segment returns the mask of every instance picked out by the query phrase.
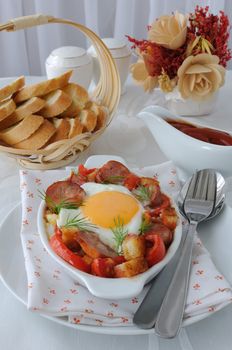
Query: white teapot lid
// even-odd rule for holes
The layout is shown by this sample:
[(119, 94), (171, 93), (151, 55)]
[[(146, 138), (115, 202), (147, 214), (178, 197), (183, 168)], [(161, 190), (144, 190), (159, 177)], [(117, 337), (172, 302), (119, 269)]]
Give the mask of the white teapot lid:
[[(119, 58), (126, 57), (131, 55), (131, 52), (126, 43), (124, 40), (115, 38), (104, 38), (100, 40), (102, 40), (110, 51), (113, 58)], [(95, 57), (97, 56), (94, 46), (93, 45), (88, 49), (88, 53)]]
[(90, 62), (90, 58), (86, 52), (86, 50), (80, 47), (70, 46), (63, 46), (53, 50), (47, 59), (46, 63), (49, 65), (60, 67), (72, 68), (84, 65), (89, 63)]

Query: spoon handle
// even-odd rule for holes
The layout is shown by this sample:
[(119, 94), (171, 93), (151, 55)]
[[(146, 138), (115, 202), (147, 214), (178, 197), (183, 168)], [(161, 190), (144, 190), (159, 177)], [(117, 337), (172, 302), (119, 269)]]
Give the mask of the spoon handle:
[(197, 226), (197, 222), (191, 220), (180, 258), (174, 275), (162, 304), (159, 312), (157, 318), (155, 329), (156, 334), (162, 337), (167, 338), (174, 338), (178, 333), (180, 329), (183, 317), (187, 294), (188, 285), (190, 269), (194, 236)]
[(186, 232), (183, 232), (181, 242), (179, 247), (177, 251), (172, 259), (166, 266), (153, 280), (150, 288), (135, 314), (134, 313), (133, 323), (139, 327), (145, 329), (150, 329), (154, 327), (157, 317), (159, 310), (171, 281), (175, 272), (181, 254), (183, 243), (186, 237)]

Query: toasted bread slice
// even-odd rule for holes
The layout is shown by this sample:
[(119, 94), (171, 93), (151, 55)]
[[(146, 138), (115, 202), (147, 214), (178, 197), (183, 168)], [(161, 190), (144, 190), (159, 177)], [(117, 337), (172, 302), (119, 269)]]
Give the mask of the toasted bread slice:
[(46, 102), (42, 99), (37, 97), (34, 97), (20, 105), (19, 107), (15, 109), (13, 113), (6, 118), (4, 120), (0, 121), (0, 130), (2, 130), (11, 126), (17, 123), (29, 115), (37, 112), (42, 108), (44, 107), (45, 103)]
[(70, 97), (64, 92), (63, 91), (58, 89), (58, 90), (52, 92), (45, 96), (44, 97), (46, 103), (45, 106), (40, 112), (41, 115), (47, 118), (51, 118), (56, 116), (60, 114), (64, 111), (71, 105), (72, 101)]
[(61, 89), (66, 86), (72, 73), (72, 71), (70, 70), (59, 76), (45, 81), (28, 86), (25, 87), (18, 92), (14, 97), (15, 102), (18, 103), (25, 101), (31, 98), (36, 96), (37, 97), (45, 95), (55, 90), (60, 89)]
[(38, 97), (32, 97), (32, 98), (23, 103), (18, 107), (16, 109), (14, 113), (15, 116), (17, 116), (18, 120), (19, 121), (31, 114), (33, 114), (41, 110), (45, 105), (45, 101), (42, 99)]
[(72, 138), (75, 136), (79, 135), (83, 132), (84, 126), (82, 125), (80, 120), (79, 117), (74, 117), (76, 118), (70, 118), (69, 121), (71, 126), (69, 136), (67, 137)]
[(3, 141), (0, 140), (0, 145), (2, 146), (9, 147), (9, 145)]
[(61, 116), (64, 117), (75, 117), (85, 106), (85, 104), (88, 100), (88, 93), (84, 88), (77, 84), (73, 83), (70, 83), (66, 85), (66, 87), (62, 89), (65, 93), (69, 95), (72, 100), (72, 103), (68, 109), (63, 112)]
[(86, 131), (90, 132), (94, 130), (96, 126), (97, 122), (97, 116), (94, 112), (90, 110), (85, 110), (85, 109), (80, 112), (79, 116), (81, 123), (84, 127), (83, 131), (85, 132)]
[(89, 109), (93, 111), (97, 116), (97, 122), (94, 131), (96, 131), (100, 129), (106, 124), (107, 114), (105, 108), (101, 106), (94, 102), (93, 102), (89, 104)]
[(100, 130), (102, 128), (106, 125), (107, 115), (107, 113), (104, 107), (100, 106), (99, 105), (99, 109), (98, 111), (96, 127), (95, 127), (94, 131)]
[(2, 88), (0, 88), (0, 101), (1, 101), (9, 97), (15, 93), (22, 88), (25, 84), (25, 80), (24, 76), (21, 76), (10, 84)]
[(41, 126), (29, 137), (26, 139), (14, 145), (15, 148), (22, 149), (37, 150), (41, 148), (46, 145), (46, 144), (53, 135), (55, 133), (56, 129), (52, 123), (45, 119)]
[(71, 126), (69, 119), (65, 118), (63, 120), (63, 118), (61, 119), (53, 119), (53, 125), (55, 126), (56, 130), (55, 134), (54, 134), (50, 140), (50, 143), (65, 139), (68, 139)]
[(13, 114), (15, 113), (13, 113), (6, 118), (1, 121), (0, 122), (0, 131), (1, 131), (10, 127), (11, 126), (12, 126), (18, 122), (18, 118)]
[(16, 104), (14, 103), (13, 99), (9, 99), (9, 100), (4, 101), (0, 103), (0, 121), (4, 120), (5, 119), (10, 115), (13, 113), (16, 108)]
[(7, 129), (2, 132), (0, 132), (0, 139), (10, 145), (13, 145), (26, 139), (36, 131), (42, 124), (44, 120), (44, 118), (40, 116), (36, 115), (29, 115), (20, 122), (14, 126)]

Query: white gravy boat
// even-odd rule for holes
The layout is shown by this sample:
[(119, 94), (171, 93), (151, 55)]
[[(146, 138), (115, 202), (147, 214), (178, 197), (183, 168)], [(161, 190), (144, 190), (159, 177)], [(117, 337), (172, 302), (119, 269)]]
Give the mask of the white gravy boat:
[[(149, 129), (154, 137), (161, 150), (166, 156), (166, 157), (174, 162), (176, 166), (188, 174), (191, 174), (197, 170), (205, 168), (212, 168), (218, 170), (226, 177), (232, 176), (232, 146), (224, 146), (207, 143), (189, 136), (178, 130), (168, 123), (165, 119), (170, 119), (182, 122), (186, 122), (189, 123), (189, 121), (159, 106), (153, 105), (145, 108), (138, 113), (137, 117), (143, 119)], [(196, 122), (192, 123), (197, 126)], [(220, 130), (225, 132), (225, 130)]]

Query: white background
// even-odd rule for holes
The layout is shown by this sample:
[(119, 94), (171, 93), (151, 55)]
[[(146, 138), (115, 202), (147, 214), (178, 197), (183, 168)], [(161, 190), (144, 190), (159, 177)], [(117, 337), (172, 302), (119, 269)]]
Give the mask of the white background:
[[(56, 17), (65, 18), (84, 24), (92, 29), (101, 37), (110, 37), (125, 38), (126, 33), (140, 39), (146, 38), (147, 30), (147, 25), (162, 14), (169, 14), (173, 11), (177, 10), (183, 13), (192, 12), (197, 4), (203, 6), (210, 5), (210, 11), (216, 14), (220, 10), (224, 10), (232, 23), (232, 0), (6, 0), (0, 0), (0, 23), (4, 23), (12, 18), (37, 13), (52, 15)], [(84, 36), (75, 29), (68, 26), (55, 24), (46, 25), (38, 27), (12, 33), (4, 32), (0, 32), (0, 77), (17, 76), (22, 74), (27, 75), (38, 75), (45, 73), (44, 67), (45, 59), (53, 49), (65, 45), (71, 45), (85, 47), (89, 46)], [(232, 35), (229, 42), (232, 48)]]

